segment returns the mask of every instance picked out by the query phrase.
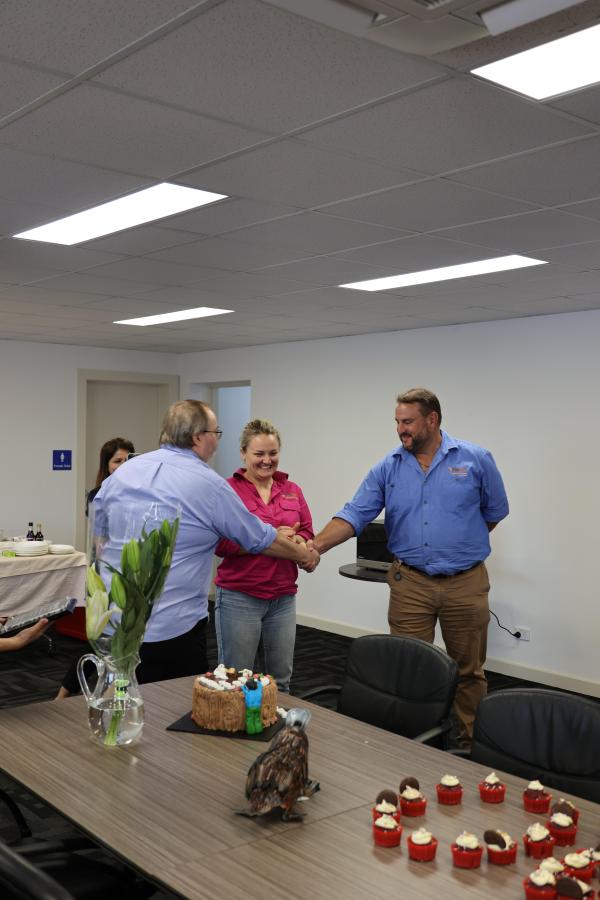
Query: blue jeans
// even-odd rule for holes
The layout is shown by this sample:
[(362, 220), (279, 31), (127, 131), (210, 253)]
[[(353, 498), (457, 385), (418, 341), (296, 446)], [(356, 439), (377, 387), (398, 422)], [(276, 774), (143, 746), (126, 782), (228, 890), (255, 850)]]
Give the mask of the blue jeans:
[(292, 671), (296, 628), (295, 595), (287, 595), (271, 600), (260, 599), (247, 594), (216, 587), (215, 617), (219, 662), (240, 670), (245, 668), (270, 674), (276, 679), (279, 690), (288, 693)]

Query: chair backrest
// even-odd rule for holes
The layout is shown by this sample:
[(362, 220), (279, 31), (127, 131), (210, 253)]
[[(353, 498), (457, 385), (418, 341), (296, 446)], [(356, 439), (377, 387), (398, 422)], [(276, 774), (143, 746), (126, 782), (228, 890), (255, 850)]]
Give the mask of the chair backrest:
[(352, 642), (347, 661), (345, 675), (338, 703), (338, 711), (345, 714), (404, 736), (412, 738), (438, 725), (448, 716), (454, 697), (458, 680), (458, 666), (442, 649), (416, 638), (383, 634), (363, 636)]
[(472, 760), (531, 780), (537, 778), (545, 785), (600, 803), (600, 702), (555, 690), (533, 689), (508, 689), (492, 693), (481, 701), (476, 715), (471, 753)]
[(40, 870), (0, 841), (0, 896), (5, 900), (74, 900), (74, 896), (63, 888), (48, 875)]

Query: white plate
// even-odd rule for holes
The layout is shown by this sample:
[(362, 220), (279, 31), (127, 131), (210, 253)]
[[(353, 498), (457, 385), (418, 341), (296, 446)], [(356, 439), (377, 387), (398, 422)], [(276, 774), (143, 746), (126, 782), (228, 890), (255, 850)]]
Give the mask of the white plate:
[(57, 555), (63, 555), (70, 554), (75, 552), (75, 548), (71, 545), (55, 544), (51, 544), (48, 549), (50, 554)]
[(15, 553), (19, 556), (38, 556), (48, 554), (48, 546), (42, 542), (19, 542), (14, 545)]

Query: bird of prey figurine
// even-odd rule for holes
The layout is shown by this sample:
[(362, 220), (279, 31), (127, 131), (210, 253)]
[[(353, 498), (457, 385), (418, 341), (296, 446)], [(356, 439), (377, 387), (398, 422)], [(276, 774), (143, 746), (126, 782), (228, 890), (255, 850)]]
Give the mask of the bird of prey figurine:
[(258, 756), (249, 769), (247, 776), (245, 793), (249, 803), (249, 807), (236, 811), (241, 815), (253, 817), (263, 815), (277, 809), (282, 810), (282, 820), (287, 821), (302, 820), (302, 813), (294, 811), (294, 805), (300, 797), (308, 798), (320, 789), (319, 783), (308, 779), (308, 739), (305, 729), (311, 717), (309, 710), (295, 708), (288, 711), (285, 725), (274, 737), (268, 750)]

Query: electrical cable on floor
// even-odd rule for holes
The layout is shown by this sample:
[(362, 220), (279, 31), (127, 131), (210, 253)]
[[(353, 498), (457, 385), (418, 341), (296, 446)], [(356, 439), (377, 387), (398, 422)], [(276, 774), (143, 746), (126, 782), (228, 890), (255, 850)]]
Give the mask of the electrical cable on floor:
[(512, 636), (518, 639), (522, 636), (520, 631), (513, 632), (501, 624), (499, 619), (497, 615), (491, 610), (490, 611), (491, 615), (495, 618), (500, 628), (508, 632)]

